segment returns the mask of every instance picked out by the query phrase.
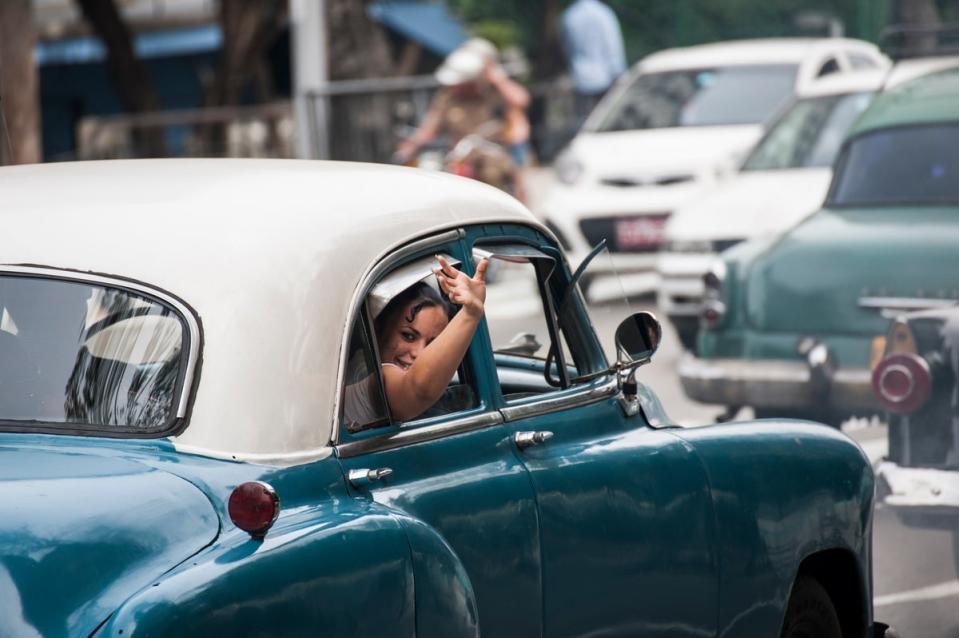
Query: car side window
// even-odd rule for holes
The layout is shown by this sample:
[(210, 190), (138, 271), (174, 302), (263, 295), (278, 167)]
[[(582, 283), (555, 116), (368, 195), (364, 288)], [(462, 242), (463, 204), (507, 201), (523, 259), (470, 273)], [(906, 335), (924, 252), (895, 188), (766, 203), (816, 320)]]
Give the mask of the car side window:
[[(357, 315), (352, 330), (342, 397), (343, 410), (341, 420), (348, 431), (355, 432), (371, 428), (393, 425), (402, 421), (404, 425), (468, 410), (479, 406), (473, 370), (466, 357), (461, 361), (439, 397), (418, 415), (400, 419), (394, 406), (390, 407), (384, 379), (384, 369), (391, 366), (392, 372), (411, 369), (419, 356), (445, 328), (460, 309), (440, 289), (434, 271), (438, 266), (435, 255), (431, 253), (401, 262), (377, 279), (369, 290), (361, 312)], [(460, 261), (441, 251), (446, 262), (459, 267)]]
[(487, 276), (486, 320), (502, 393), (507, 402), (522, 399), (557, 390), (575, 383), (577, 377), (586, 372), (585, 359), (567, 337), (569, 313), (564, 318), (559, 316), (562, 299), (557, 298), (555, 288), (558, 265), (554, 259), (545, 253), (523, 257), (515, 255), (516, 247), (478, 243), (474, 248), (474, 259), (492, 254)]
[(817, 74), (817, 77), (823, 77), (830, 74), (834, 73), (840, 70), (839, 64), (836, 58), (831, 57), (825, 61), (820, 68)]
[(365, 303), (360, 316), (354, 323), (349, 344), (346, 372), (344, 382), (343, 407), (343, 422), (349, 431), (356, 431), (389, 424), (389, 414), (378, 368), (376, 355), (373, 349), (367, 322), (364, 319), (366, 308)]
[(0, 421), (17, 423), (20, 429), (34, 428), (68, 433), (83, 432), (153, 436), (164, 434), (176, 426), (187, 364), (190, 337), (185, 320), (167, 303), (144, 292), (122, 288), (122, 283), (83, 281), (9, 273), (0, 275)]
[(854, 70), (863, 69), (870, 69), (875, 68), (879, 65), (874, 59), (867, 55), (857, 52), (848, 52), (847, 56), (851, 66)]

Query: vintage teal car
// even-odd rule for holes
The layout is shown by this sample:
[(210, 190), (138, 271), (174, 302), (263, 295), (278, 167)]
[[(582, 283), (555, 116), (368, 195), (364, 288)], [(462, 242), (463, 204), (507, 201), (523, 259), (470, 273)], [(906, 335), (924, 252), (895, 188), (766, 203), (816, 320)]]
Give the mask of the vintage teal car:
[[(649, 314), (626, 317), (616, 336), (621, 356), (608, 362), (555, 237), (510, 196), (471, 180), (397, 167), (295, 161), (153, 160), (0, 168), (5, 227), (0, 256), (0, 634), (18, 636), (538, 636), (883, 636), (871, 613), (871, 528), (874, 476), (861, 450), (842, 434), (814, 422), (755, 422), (685, 430), (673, 426), (635, 371), (657, 348), (659, 326)], [(383, 400), (372, 317), (399, 289), (426, 278), (438, 253), (470, 272), (476, 255), (500, 264), (480, 327), (441, 405), (424, 416), (398, 423)], [(349, 408), (357, 380), (373, 383), (365, 416)], [(522, 339), (499, 346), (522, 323)]]
[(921, 76), (880, 94), (850, 131), (839, 156), (825, 207), (776, 240), (743, 244), (726, 252), (705, 279), (708, 288), (699, 340), (699, 358), (689, 357), (681, 364), (680, 375), (686, 394), (698, 401), (728, 405), (732, 414), (742, 406), (752, 406), (758, 416), (798, 416), (837, 424), (852, 415), (870, 415), (882, 412), (870, 387), (871, 368), (882, 354), (889, 318), (903, 311), (952, 305), (959, 297), (959, 122), (959, 59), (950, 68)]

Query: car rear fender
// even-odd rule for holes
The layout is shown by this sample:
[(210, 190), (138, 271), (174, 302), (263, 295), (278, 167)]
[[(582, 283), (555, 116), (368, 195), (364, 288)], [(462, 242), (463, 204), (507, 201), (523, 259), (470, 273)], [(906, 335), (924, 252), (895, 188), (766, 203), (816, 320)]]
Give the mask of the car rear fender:
[(129, 598), (93, 635), (102, 636), (318, 635), (415, 636), (414, 574), (406, 531), (390, 510), (367, 500), (335, 498), (281, 515), (262, 542), (233, 527), (214, 545)]
[(874, 479), (871, 466), (861, 449), (844, 435), (823, 425), (791, 420), (766, 420), (673, 431), (692, 445), (701, 458), (708, 476), (717, 518), (720, 573), (720, 633), (725, 636), (778, 635), (792, 585), (804, 560), (821, 552), (840, 550), (853, 557), (862, 585), (860, 607), (870, 613), (870, 538)]
[(404, 514), (394, 513), (408, 535), (412, 558), (415, 588), (416, 637), (421, 638), (451, 638), (480, 636), (478, 610), (472, 585), (465, 569), (455, 552), (436, 529), (422, 521)]

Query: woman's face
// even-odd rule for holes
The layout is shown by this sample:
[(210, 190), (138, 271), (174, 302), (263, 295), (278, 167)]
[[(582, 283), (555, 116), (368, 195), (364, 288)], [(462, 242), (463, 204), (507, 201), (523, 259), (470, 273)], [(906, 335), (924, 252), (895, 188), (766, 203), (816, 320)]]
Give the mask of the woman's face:
[(445, 313), (440, 307), (423, 307), (416, 314), (412, 322), (408, 320), (416, 303), (415, 299), (402, 309), (391, 322), (387, 324), (379, 344), (382, 363), (392, 363), (405, 370), (409, 368), (427, 345), (431, 343), (449, 323)]

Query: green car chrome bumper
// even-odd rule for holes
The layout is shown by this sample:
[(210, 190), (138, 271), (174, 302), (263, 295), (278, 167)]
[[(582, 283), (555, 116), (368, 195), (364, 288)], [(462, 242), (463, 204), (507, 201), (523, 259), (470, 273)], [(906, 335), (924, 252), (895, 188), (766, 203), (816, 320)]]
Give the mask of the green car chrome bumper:
[(690, 355), (683, 358), (679, 366), (679, 376), (686, 395), (697, 401), (716, 404), (778, 408), (810, 406), (829, 407), (840, 411), (859, 412), (880, 411), (872, 393), (870, 370), (863, 368), (838, 369), (831, 374), (825, 387), (817, 386), (811, 366), (801, 361), (722, 359), (700, 359)]

